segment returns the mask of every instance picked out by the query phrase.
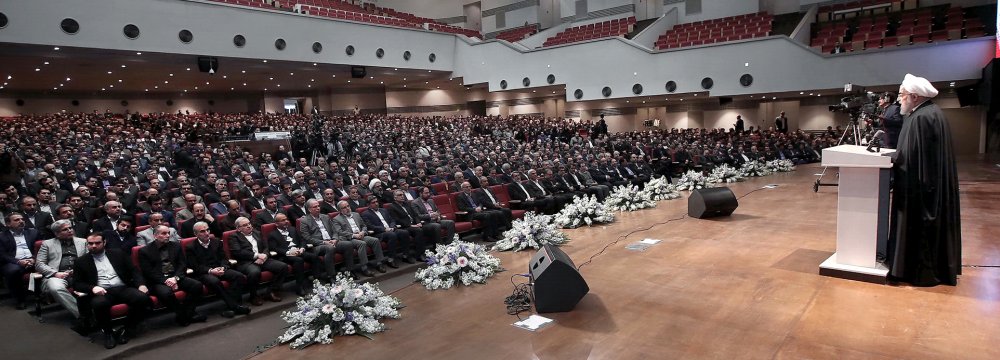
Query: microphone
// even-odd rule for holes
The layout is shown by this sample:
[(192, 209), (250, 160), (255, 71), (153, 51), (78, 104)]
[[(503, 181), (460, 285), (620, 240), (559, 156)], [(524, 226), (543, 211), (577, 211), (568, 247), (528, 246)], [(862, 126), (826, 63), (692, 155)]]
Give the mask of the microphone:
[[(879, 129), (873, 134), (871, 139), (865, 151), (872, 152), (880, 152), (881, 148), (881, 142), (883, 137), (885, 133), (883, 130)], [(875, 150), (871, 149), (876, 146)]]

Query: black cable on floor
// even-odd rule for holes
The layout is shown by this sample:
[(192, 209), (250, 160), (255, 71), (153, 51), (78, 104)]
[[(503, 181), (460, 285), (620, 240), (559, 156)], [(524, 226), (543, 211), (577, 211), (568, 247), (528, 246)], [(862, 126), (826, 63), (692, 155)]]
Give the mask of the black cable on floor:
[(520, 313), (530, 311), (533, 302), (532, 283), (521, 283), (519, 284), (514, 282), (514, 277), (519, 276), (530, 278), (527, 274), (513, 274), (510, 279), (514, 289), (511, 295), (505, 298), (504, 303), (506, 307), (507, 314), (517, 316), (519, 320), (524, 320), (520, 317)]
[[(684, 214), (679, 217), (669, 219), (665, 221), (653, 224), (645, 228), (640, 229), (636, 229), (622, 236), (620, 236), (614, 241), (606, 245), (597, 253), (591, 256), (588, 260), (577, 267), (577, 272), (584, 266), (591, 263), (596, 257), (602, 254), (610, 247), (625, 239), (629, 236), (635, 233), (649, 230), (654, 227), (666, 224), (673, 221), (681, 220), (687, 217), (687, 214)], [(737, 200), (741, 199), (755, 192), (766, 189), (770, 187), (762, 187), (753, 190), (737, 198)]]

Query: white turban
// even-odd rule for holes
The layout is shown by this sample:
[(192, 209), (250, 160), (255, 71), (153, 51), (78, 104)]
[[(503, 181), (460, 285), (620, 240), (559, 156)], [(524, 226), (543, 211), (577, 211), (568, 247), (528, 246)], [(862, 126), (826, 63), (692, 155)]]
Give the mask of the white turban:
[(382, 184), (382, 182), (378, 179), (373, 179), (370, 181), (369, 188), (375, 188), (373, 187), (377, 184)]
[(910, 74), (906, 74), (900, 88), (900, 92), (905, 91), (922, 97), (931, 98), (937, 96), (939, 92), (927, 79)]

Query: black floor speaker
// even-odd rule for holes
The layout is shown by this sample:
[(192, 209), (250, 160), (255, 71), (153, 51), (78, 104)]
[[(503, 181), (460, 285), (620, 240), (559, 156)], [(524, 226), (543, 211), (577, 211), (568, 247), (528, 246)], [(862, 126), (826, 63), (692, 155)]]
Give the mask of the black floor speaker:
[(552, 245), (545, 245), (535, 253), (529, 264), (529, 272), (533, 280), (533, 290), (536, 313), (566, 312), (573, 309), (576, 305), (589, 291), (589, 287), (577, 270), (571, 259), (561, 250), (557, 247)]
[(738, 206), (738, 202), (733, 192), (728, 187), (718, 187), (694, 190), (688, 200), (688, 216), (701, 219), (720, 216), (727, 216), (733, 213)]

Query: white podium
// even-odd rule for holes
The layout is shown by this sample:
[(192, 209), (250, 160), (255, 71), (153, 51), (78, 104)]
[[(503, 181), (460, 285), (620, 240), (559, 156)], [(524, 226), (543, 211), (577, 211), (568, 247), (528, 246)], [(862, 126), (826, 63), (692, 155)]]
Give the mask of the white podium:
[(823, 166), (839, 168), (837, 227), (837, 243), (836, 252), (820, 265), (820, 274), (848, 279), (879, 283), (885, 283), (888, 268), (876, 261), (876, 253), (879, 248), (884, 249), (888, 234), (889, 208), (889, 172), (892, 167), (891, 157), (881, 155), (893, 153), (895, 149), (882, 149), (879, 153), (868, 152), (864, 146), (848, 145), (841, 145), (823, 150)]

